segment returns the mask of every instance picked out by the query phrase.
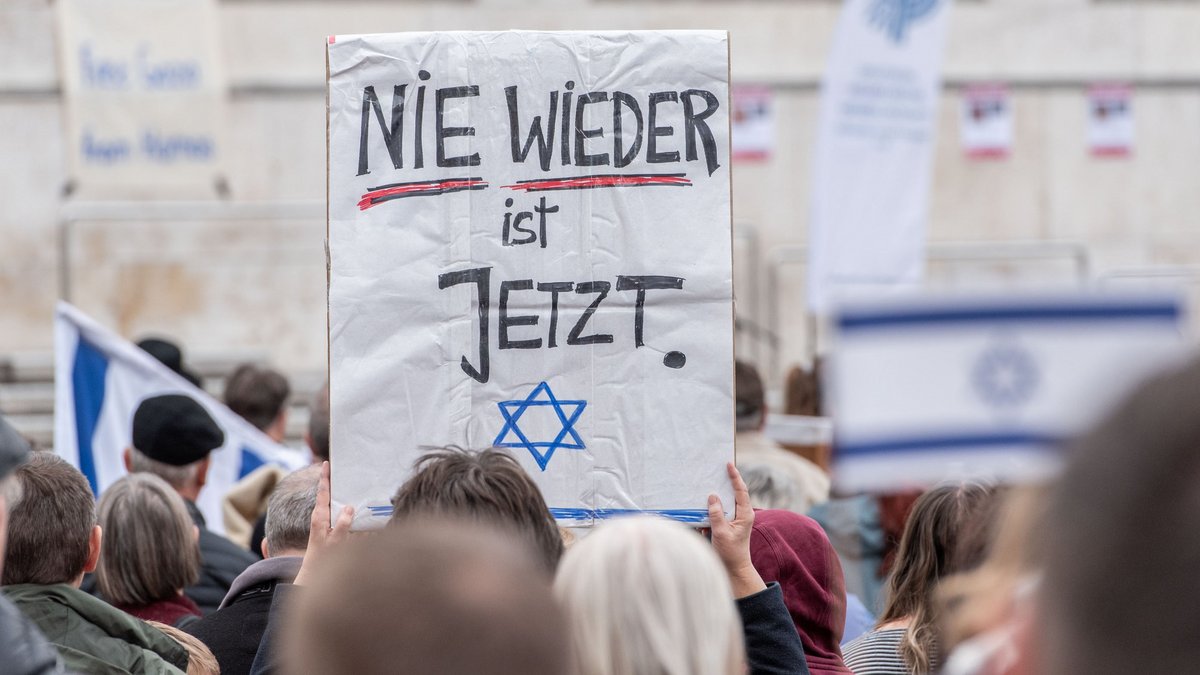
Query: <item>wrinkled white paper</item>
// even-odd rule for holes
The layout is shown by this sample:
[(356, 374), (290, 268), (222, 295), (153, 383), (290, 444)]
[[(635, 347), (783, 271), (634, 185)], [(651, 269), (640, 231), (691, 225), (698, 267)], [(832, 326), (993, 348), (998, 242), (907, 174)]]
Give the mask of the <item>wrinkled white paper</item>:
[[(729, 186), (728, 50), (725, 32), (433, 33), (337, 36), (329, 42), (329, 301), (333, 486), (334, 502), (356, 507), (356, 530), (385, 523), (391, 499), (427, 446), (505, 447), (533, 477), (561, 523), (580, 526), (627, 510), (660, 512), (687, 522), (706, 522), (706, 496), (715, 491), (733, 509), (725, 464), (733, 459), (731, 224)], [(486, 275), (486, 374), (481, 353), (480, 285)], [(548, 139), (548, 165), (542, 169), (539, 139), (529, 140), (534, 117)], [(639, 284), (645, 286), (640, 347), (635, 326)], [(517, 113), (515, 149), (510, 124), (510, 86)], [(597, 164), (580, 166), (581, 150)]]

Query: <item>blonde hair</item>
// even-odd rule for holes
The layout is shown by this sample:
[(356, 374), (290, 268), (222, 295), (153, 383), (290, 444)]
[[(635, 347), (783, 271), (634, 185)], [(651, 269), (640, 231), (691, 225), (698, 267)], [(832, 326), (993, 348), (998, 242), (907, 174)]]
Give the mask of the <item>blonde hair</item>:
[(973, 483), (940, 485), (923, 494), (916, 502), (904, 530), (893, 568), (887, 582), (886, 603), (875, 628), (900, 620), (908, 622), (899, 650), (908, 670), (917, 675), (936, 672), (941, 651), (938, 642), (938, 604), (935, 596), (938, 584), (944, 577), (974, 569), (985, 557), (996, 499), (994, 487)]
[(195, 637), (177, 628), (155, 621), (147, 621), (146, 623), (174, 640), (182, 646), (188, 654), (187, 675), (220, 675), (219, 663), (215, 656), (205, 644)]
[(104, 533), (101, 555), (97, 571), (97, 584), (102, 595), (110, 602), (121, 605), (141, 606), (172, 597), (198, 579), (200, 565), (200, 555), (193, 522), (182, 499), (175, 490), (162, 479), (152, 474), (136, 473), (125, 476), (111, 485), (103, 494), (99, 503), (99, 520)]
[(570, 548), (562, 561), (554, 587), (568, 614), (578, 675), (730, 675), (744, 671), (744, 651), (742, 629), (726, 574), (713, 549), (696, 533), (677, 523), (654, 517), (635, 517), (608, 522)]

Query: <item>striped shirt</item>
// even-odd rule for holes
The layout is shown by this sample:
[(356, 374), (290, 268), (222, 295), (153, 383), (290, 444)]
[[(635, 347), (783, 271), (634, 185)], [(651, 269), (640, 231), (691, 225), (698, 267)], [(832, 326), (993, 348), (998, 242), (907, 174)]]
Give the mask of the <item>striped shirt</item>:
[(871, 631), (852, 641), (843, 647), (844, 664), (856, 675), (911, 675), (900, 652), (900, 646), (906, 631), (904, 627)]

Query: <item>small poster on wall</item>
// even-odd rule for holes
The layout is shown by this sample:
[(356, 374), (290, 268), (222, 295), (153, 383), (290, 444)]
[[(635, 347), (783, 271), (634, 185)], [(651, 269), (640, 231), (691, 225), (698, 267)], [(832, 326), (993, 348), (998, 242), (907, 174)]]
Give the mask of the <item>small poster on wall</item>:
[(763, 162), (770, 159), (775, 142), (775, 132), (773, 98), (771, 88), (764, 86), (740, 86), (732, 88), (732, 131), (731, 135), (733, 160), (741, 162)]
[(1125, 157), (1132, 154), (1135, 134), (1132, 104), (1132, 90), (1130, 86), (1122, 84), (1098, 84), (1089, 88), (1089, 114), (1088, 141), (1091, 154), (1098, 157)]
[(965, 155), (973, 159), (1002, 159), (1009, 156), (1013, 140), (1013, 115), (1008, 89), (1001, 84), (982, 84), (969, 86), (963, 94), (960, 121), (961, 141)]

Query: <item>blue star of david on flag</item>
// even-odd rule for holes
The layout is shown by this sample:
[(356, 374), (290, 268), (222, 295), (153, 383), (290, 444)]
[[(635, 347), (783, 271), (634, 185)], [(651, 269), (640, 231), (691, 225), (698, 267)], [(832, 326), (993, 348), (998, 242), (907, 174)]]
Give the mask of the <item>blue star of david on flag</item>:
[[(584, 450), (585, 446), (575, 429), (574, 425), (588, 404), (583, 400), (558, 400), (546, 382), (541, 382), (525, 399), (502, 401), (497, 404), (505, 420), (505, 424), (493, 443), (495, 447), (526, 448), (531, 454), (541, 470), (545, 471), (547, 466), (555, 451), (559, 449)], [(561, 424), (561, 429), (551, 441), (532, 441), (518, 425), (523, 414), (531, 407), (542, 407), (549, 406), (553, 408)]]
[(911, 24), (931, 13), (937, 6), (939, 0), (874, 0), (869, 9), (871, 22), (883, 30), (895, 43), (902, 43)]

